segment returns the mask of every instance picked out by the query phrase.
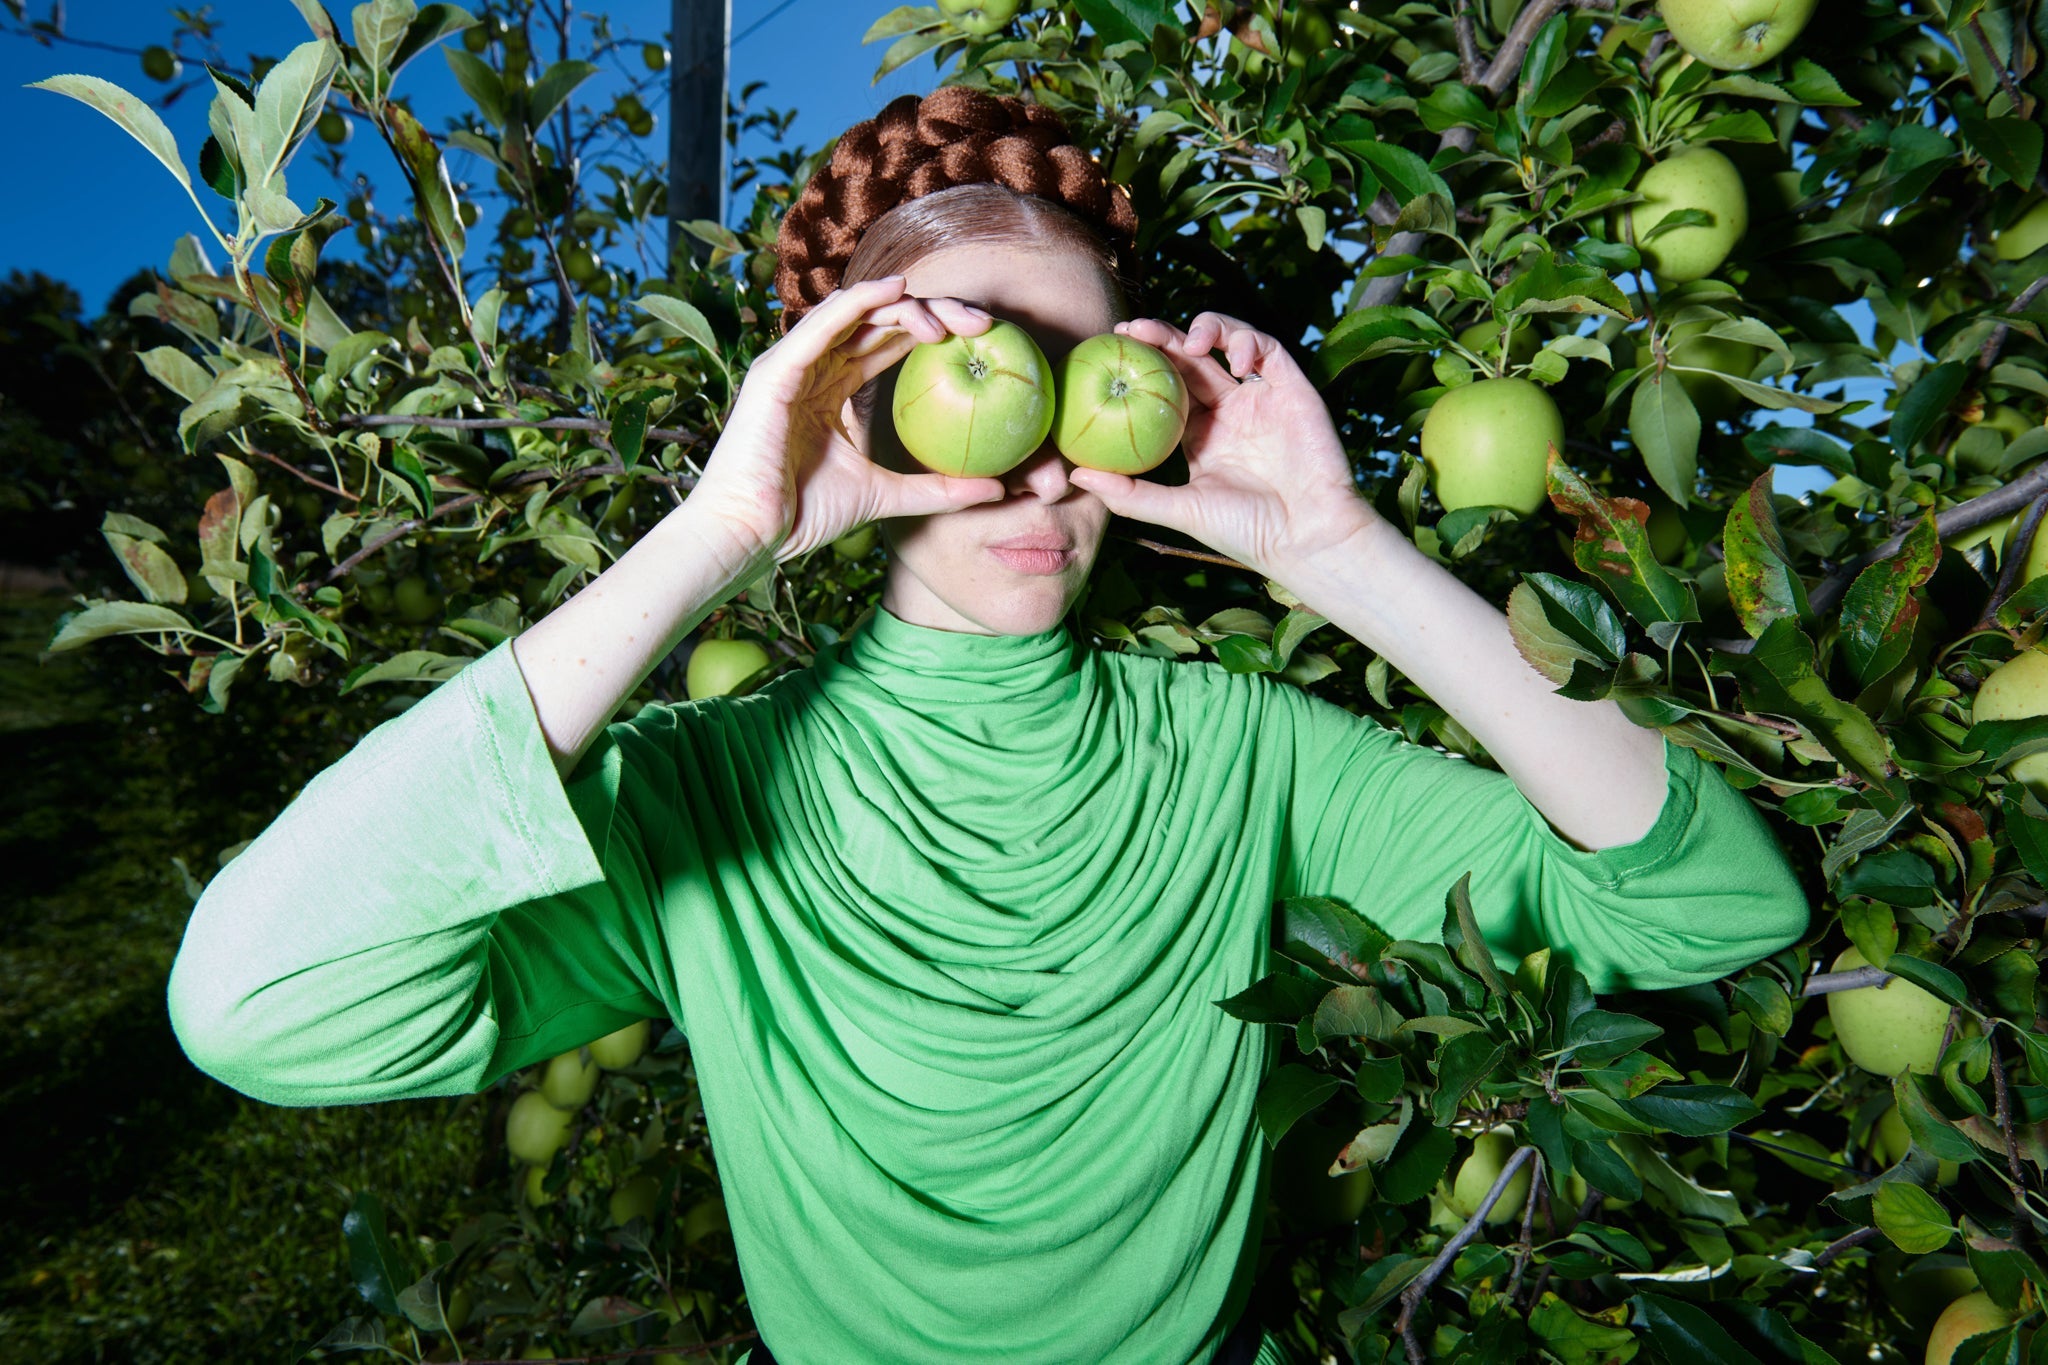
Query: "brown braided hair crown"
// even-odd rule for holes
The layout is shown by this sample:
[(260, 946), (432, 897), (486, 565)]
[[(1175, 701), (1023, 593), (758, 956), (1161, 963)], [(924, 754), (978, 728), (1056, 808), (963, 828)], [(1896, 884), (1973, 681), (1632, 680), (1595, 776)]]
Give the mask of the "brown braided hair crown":
[(837, 287), (865, 231), (880, 217), (909, 200), (959, 186), (989, 182), (1063, 206), (1099, 231), (1122, 264), (1132, 257), (1138, 221), (1126, 193), (1073, 138), (1056, 112), (1023, 99), (949, 85), (923, 97), (901, 95), (870, 120), (854, 124), (840, 138), (827, 164), (816, 171), (780, 224), (775, 289), (781, 301), (784, 332)]

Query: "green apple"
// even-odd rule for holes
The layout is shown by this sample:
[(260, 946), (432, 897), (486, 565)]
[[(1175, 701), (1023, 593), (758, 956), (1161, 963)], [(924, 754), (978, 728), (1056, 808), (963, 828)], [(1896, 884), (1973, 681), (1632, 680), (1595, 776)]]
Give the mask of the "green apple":
[(444, 1320), (447, 1330), (458, 1331), (468, 1322), (473, 1310), (473, 1297), (466, 1284), (456, 1287), (444, 1302)]
[(181, 70), (182, 63), (170, 50), (160, 45), (153, 45), (144, 49), (141, 55), (141, 65), (145, 74), (155, 80), (165, 82), (175, 79)]
[[(1667, 340), (1667, 358), (1673, 364), (1708, 368), (1747, 379), (1764, 352), (1763, 348), (1740, 341), (1704, 335), (1713, 324), (1703, 321), (1680, 324), (1672, 329)], [(1673, 371), (1703, 420), (1711, 422), (1727, 418), (1746, 410), (1752, 405), (1731, 385), (1717, 376)]]
[(633, 1065), (645, 1051), (650, 1031), (649, 1020), (639, 1020), (588, 1044), (593, 1061), (604, 1070), (619, 1070)]
[(392, 586), (392, 602), (399, 616), (407, 622), (422, 623), (431, 620), (440, 613), (442, 600), (421, 575), (410, 575)]
[(831, 542), (831, 547), (835, 556), (844, 561), (853, 562), (866, 557), (872, 550), (876, 537), (876, 524), (871, 522), (864, 525)]
[[(1825, 1000), (1837, 1039), (1851, 1062), (1874, 1074), (1894, 1076), (1908, 1070), (1929, 1075), (1935, 1070), (1951, 1006), (1911, 982), (1895, 977), (1882, 985), (1828, 993)], [(1842, 973), (1869, 965), (1866, 958), (1852, 945), (1836, 957), (1829, 970)]]
[(1696, 59), (1720, 70), (1747, 70), (1775, 57), (1796, 38), (1814, 14), (1817, 0), (1660, 0), (1659, 9), (1673, 40)]
[(1020, 0), (937, 0), (939, 10), (957, 27), (963, 31), (976, 36), (989, 36), (1001, 30), (1014, 19), (1020, 8)]
[(1421, 451), (1436, 497), (1447, 511), (1478, 505), (1506, 506), (1528, 516), (1545, 502), (1548, 449), (1564, 445), (1563, 421), (1555, 403), (1540, 386), (1521, 377), (1482, 380), (1447, 391), (1434, 402), (1421, 430)]
[(643, 45), (643, 63), (650, 72), (660, 72), (666, 69), (670, 60), (668, 50), (663, 44), (650, 42)]
[(552, 1058), (545, 1069), (540, 1091), (551, 1105), (572, 1113), (588, 1102), (595, 1091), (601, 1071), (593, 1060), (587, 1060), (579, 1048)]
[[(2029, 548), (2027, 558), (2019, 573), (2017, 585), (2023, 585), (2048, 570), (2048, 521), (2044, 521), (2037, 529)], [(1993, 525), (2003, 525), (2003, 530), (1997, 550), (1996, 560), (2002, 570), (2004, 554), (2012, 551), (2015, 545), (2022, 517), (2019, 511)]]
[[(1705, 147), (1687, 149), (1650, 166), (1635, 187), (1646, 199), (1625, 209), (1644, 264), (1663, 282), (1680, 283), (1701, 278), (1717, 270), (1746, 231), (1748, 220), (1747, 196), (1739, 172), (1733, 162), (1719, 152)], [(1688, 209), (1701, 210), (1713, 216), (1710, 224), (1678, 227), (1647, 241), (1648, 234), (1669, 214)]]
[(538, 1166), (545, 1166), (559, 1149), (566, 1144), (572, 1115), (549, 1103), (542, 1091), (522, 1092), (514, 1102), (508, 1115), (506, 1133), (508, 1149), (516, 1159)]
[(1054, 414), (1054, 376), (1050, 365), (1030, 334), (1014, 323), (998, 320), (976, 337), (950, 336), (938, 342), (918, 344), (900, 365), (892, 402), (893, 425), (906, 451), (930, 470), (959, 477), (997, 476), (1015, 467), (1041, 446), (1052, 426)]
[(1668, 563), (1682, 554), (1688, 542), (1688, 534), (1681, 515), (1675, 505), (1660, 498), (1651, 500), (1651, 510), (1645, 528), (1653, 554), (1659, 561)]
[(1980, 543), (1989, 542), (1993, 549), (1995, 562), (2002, 568), (2002, 558), (2006, 542), (2020, 514), (2016, 512), (1960, 533), (1943, 543), (1946, 548), (1954, 550), (1966, 550)]
[(1310, 1230), (1323, 1230), (1356, 1222), (1373, 1192), (1371, 1171), (1365, 1167), (1336, 1177), (1329, 1174), (1330, 1168), (1357, 1132), (1356, 1126), (1331, 1125), (1312, 1117), (1297, 1121), (1284, 1135), (1272, 1155), (1271, 1196), (1278, 1209), (1297, 1226)]
[(622, 1226), (636, 1216), (651, 1219), (655, 1211), (660, 1187), (658, 1179), (650, 1175), (639, 1175), (612, 1190), (608, 1203), (608, 1214), (612, 1224)]
[[(547, 1169), (545, 1164), (527, 1166), (524, 1181), (524, 1190), (528, 1203), (534, 1207), (543, 1207), (555, 1201), (560, 1192), (548, 1193), (544, 1187)], [(571, 1176), (564, 1189), (571, 1197), (584, 1193), (585, 1183), (580, 1176)]]
[(349, 139), (352, 132), (352, 122), (335, 109), (330, 108), (322, 112), (317, 121), (316, 126), (317, 133), (322, 141), (330, 145), (344, 145)]
[[(1475, 1138), (1472, 1152), (1460, 1166), (1448, 1190), (1439, 1185), (1439, 1192), (1448, 1210), (1462, 1222), (1469, 1220), (1477, 1210), (1515, 1150), (1512, 1130), (1503, 1124)], [(1520, 1217), (1530, 1189), (1530, 1163), (1525, 1163), (1515, 1174), (1484, 1220), (1489, 1225), (1498, 1225)]]
[(1189, 393), (1177, 369), (1166, 355), (1150, 345), (1112, 332), (1088, 338), (1068, 352), (1057, 369), (1055, 413), (1051, 433), (1060, 452), (1076, 466), (1132, 475), (1154, 469), (1170, 455), (1180, 440), (1189, 414)]
[[(2048, 713), (2048, 654), (2029, 648), (1992, 671), (1980, 686), (1973, 705), (1972, 721), (2021, 719)], [(2010, 776), (2048, 798), (2048, 749), (2019, 757), (2009, 765)], [(2036, 571), (2035, 557), (2048, 539), (2048, 523), (2037, 529), (2034, 548), (2027, 565), (2030, 579)]]
[(754, 641), (706, 639), (699, 641), (692, 651), (686, 669), (686, 693), (690, 700), (726, 695), (746, 679), (768, 666), (771, 660), (764, 648)]
[(1926, 1347), (1925, 1365), (1949, 1365), (1958, 1347), (1970, 1337), (2004, 1328), (2017, 1319), (2015, 1314), (1999, 1307), (1986, 1292), (1979, 1290), (1958, 1298), (1944, 1309), (1931, 1330)]
[(570, 246), (561, 256), (563, 271), (572, 282), (587, 285), (598, 276), (601, 266), (594, 254), (581, 242)]
[(2048, 244), (2048, 201), (2043, 199), (2005, 229), (1995, 234), (1992, 240), (1994, 253), (1999, 259), (2009, 261), (2024, 259)]

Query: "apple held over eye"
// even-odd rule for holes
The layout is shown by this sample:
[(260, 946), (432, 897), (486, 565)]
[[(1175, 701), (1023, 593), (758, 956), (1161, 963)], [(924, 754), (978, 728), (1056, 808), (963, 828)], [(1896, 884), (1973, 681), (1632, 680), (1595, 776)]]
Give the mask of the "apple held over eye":
[[(1895, 1076), (1910, 1069), (1917, 1074), (1933, 1074), (1940, 1054), (1951, 1006), (1916, 985), (1896, 976), (1882, 985), (1827, 993), (1827, 1005), (1837, 1040), (1852, 1063), (1876, 1075)], [(1835, 958), (1829, 971), (1844, 972), (1870, 965), (1861, 952), (1852, 945)]]
[(1507, 506), (1526, 516), (1536, 511), (1545, 501), (1548, 448), (1565, 444), (1562, 418), (1554, 402), (1539, 385), (1522, 378), (1486, 379), (1449, 390), (1436, 400), (1421, 429), (1421, 451), (1437, 498), (1447, 511), (1482, 505)]
[(1077, 466), (1129, 475), (1141, 474), (1161, 464), (1178, 444), (1189, 414), (1189, 395), (1183, 379), (1167, 356), (1147, 344), (1112, 332), (1083, 340), (1064, 357), (1058, 368), (1052, 437), (1063, 456)]
[(1053, 371), (1040, 348), (1025, 329), (1000, 319), (978, 337), (949, 336), (943, 341), (918, 344), (901, 364), (891, 405), (895, 429), (906, 451), (929, 470), (958, 477), (991, 477), (1003, 474), (1027, 458), (1043, 443), (1052, 425), (1055, 407)]
[(1817, 0), (1660, 0), (1659, 9), (1674, 41), (1694, 58), (1720, 70), (1746, 70), (1777, 56), (1798, 36), (1814, 14)]
[(698, 642), (691, 652), (686, 669), (686, 695), (691, 700), (726, 695), (744, 681), (769, 665), (769, 656), (763, 647), (753, 641), (706, 639)]
[[(1643, 174), (1636, 187), (1645, 200), (1625, 208), (1643, 263), (1661, 280), (1678, 284), (1702, 278), (1721, 266), (1749, 225), (1747, 196), (1739, 170), (1726, 156), (1710, 148), (1692, 148), (1660, 161)], [(1665, 217), (1682, 210), (1700, 210), (1712, 216), (1710, 224), (1675, 227), (1651, 240), (1647, 236)]]
[[(1992, 671), (1979, 688), (1973, 704), (1972, 721), (2023, 719), (2048, 713), (2048, 654), (2029, 648)], [(2042, 793), (2048, 793), (2048, 750), (2023, 755), (2008, 766), (2011, 777)], [(2048, 537), (2048, 522), (2038, 528), (2026, 568), (2030, 578)]]

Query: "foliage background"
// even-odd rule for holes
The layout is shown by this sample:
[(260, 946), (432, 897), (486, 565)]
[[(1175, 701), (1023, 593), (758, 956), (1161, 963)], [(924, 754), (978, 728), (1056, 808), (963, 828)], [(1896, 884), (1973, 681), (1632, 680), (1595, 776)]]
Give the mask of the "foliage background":
[[(1987, 247), (2041, 199), (2041, 6), (1833, 4), (1779, 59), (1744, 74), (1690, 65), (1642, 4), (1202, 6), (1079, 0), (973, 40), (928, 8), (877, 16), (883, 66), (932, 57), (952, 80), (1033, 94), (1064, 111), (1134, 196), (1154, 265), (1146, 307), (1169, 319), (1218, 308), (1283, 337), (1313, 366), (1376, 505), (1511, 617), (1526, 654), (1575, 697), (1610, 697), (1716, 760), (1766, 810), (1814, 896), (1809, 938), (1721, 984), (1594, 1002), (1561, 953), (1505, 978), (1483, 957), (1451, 887), (1442, 943), (1392, 944), (1327, 902), (1284, 906), (1275, 926), (1291, 965), (1229, 1006), (1288, 1033), (1261, 1119), (1276, 1142), (1305, 1114), (1351, 1129), (1379, 1195), (1354, 1222), (1275, 1212), (1255, 1309), (1305, 1353), (1348, 1359), (1910, 1360), (1935, 1309), (1974, 1279), (2015, 1315), (2038, 1312), (2048, 1085), (2037, 984), (2048, 812), (2001, 769), (2048, 743), (2048, 723), (1973, 720), (1980, 680), (2036, 638), (2045, 589), (1972, 531), (2045, 504), (2041, 256), (2008, 262)], [(606, 1083), (532, 1208), (501, 1145), (507, 1092), (375, 1111), (266, 1111), (178, 1070), (159, 1003), (184, 897), (353, 737), (587, 581), (688, 490), (747, 363), (772, 340), (773, 225), (817, 156), (798, 148), (736, 168), (753, 203), (744, 231), (696, 224), (705, 254), (642, 279), (617, 244), (660, 227), (657, 181), (586, 162), (579, 149), (632, 112), (576, 104), (583, 54), (538, 50), (533, 11), (489, 10), (472, 54), (462, 11), (378, 0), (345, 25), (299, 0), (317, 44), (265, 70), (277, 122), (226, 126), (195, 160), (194, 199), (238, 226), (180, 240), (164, 272), (89, 326), (48, 281), (12, 279), (5, 307), (9, 530), (86, 589), (60, 616), (17, 602), (10, 741), (35, 771), (118, 774), (120, 798), (79, 813), (30, 783), (13, 792), (21, 840), (104, 849), (31, 885), (6, 944), (24, 980), (9, 1108), (37, 1138), (27, 1238), (10, 1250), (1, 1333), (55, 1359), (266, 1356), (282, 1341), (437, 1358), (694, 1343), (749, 1331), (680, 1038)], [(1251, 577), (1151, 528), (1118, 524), (1079, 615), (1098, 643), (1281, 673), (1424, 741), (1487, 761), (1466, 732), (1385, 664)], [(1412, 451), (1423, 412), (1442, 392), (1507, 367), (1542, 380), (1567, 418), (1547, 509), (1440, 511)], [(1657, 288), (1611, 220), (1647, 157), (1709, 142), (1743, 169), (1751, 229), (1714, 277)], [(1847, 945), (1956, 1007), (1938, 1072), (1893, 1083), (1847, 1063), (1811, 979)], [(347, 204), (367, 267), (318, 261), (336, 217), (289, 203), (284, 170), (328, 98), (350, 98), (399, 153), (407, 215)], [(873, 599), (882, 563), (819, 553), (758, 583), (708, 622), (798, 666)], [(1543, 1196), (1502, 1224), (1433, 1219), (1429, 1192), (1484, 1128), (1505, 1121)], [(453, 144), (492, 158), (518, 208), (490, 242), (470, 238), (439, 149)], [(478, 111), (437, 138), (389, 99), (420, 54), (450, 62)], [(641, 1172), (661, 1182), (656, 1216), (611, 1227), (604, 1194)], [(1823, 464), (1840, 479), (1817, 499), (1772, 494), (1771, 465)], [(1488, 318), (1531, 330), (1541, 351), (1487, 349), (1463, 330)], [(1896, 1103), (1913, 1150), (1873, 1157), (1869, 1130)], [(2024, 1319), (1956, 1360), (2021, 1358)], [(23, 639), (57, 626), (40, 682), (26, 683)], [(1668, 329), (1697, 323), (1727, 344), (1686, 354)], [(676, 658), (629, 705), (680, 696)], [(472, 1314), (449, 1340), (440, 1306), (460, 1287)], [(1878, 320), (1866, 346), (1839, 314), (1860, 301)], [(1843, 379), (1871, 380), (1878, 403), (1822, 395)]]

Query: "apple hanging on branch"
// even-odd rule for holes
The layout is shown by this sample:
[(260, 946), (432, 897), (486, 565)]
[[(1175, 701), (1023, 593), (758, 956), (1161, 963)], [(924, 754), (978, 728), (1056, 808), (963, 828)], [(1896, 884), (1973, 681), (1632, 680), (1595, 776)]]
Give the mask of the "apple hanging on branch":
[(1813, 15), (1818, 0), (1662, 0), (1658, 8), (1673, 39), (1686, 53), (1707, 65), (1723, 70), (1748, 70), (1777, 56), (1798, 36)]

